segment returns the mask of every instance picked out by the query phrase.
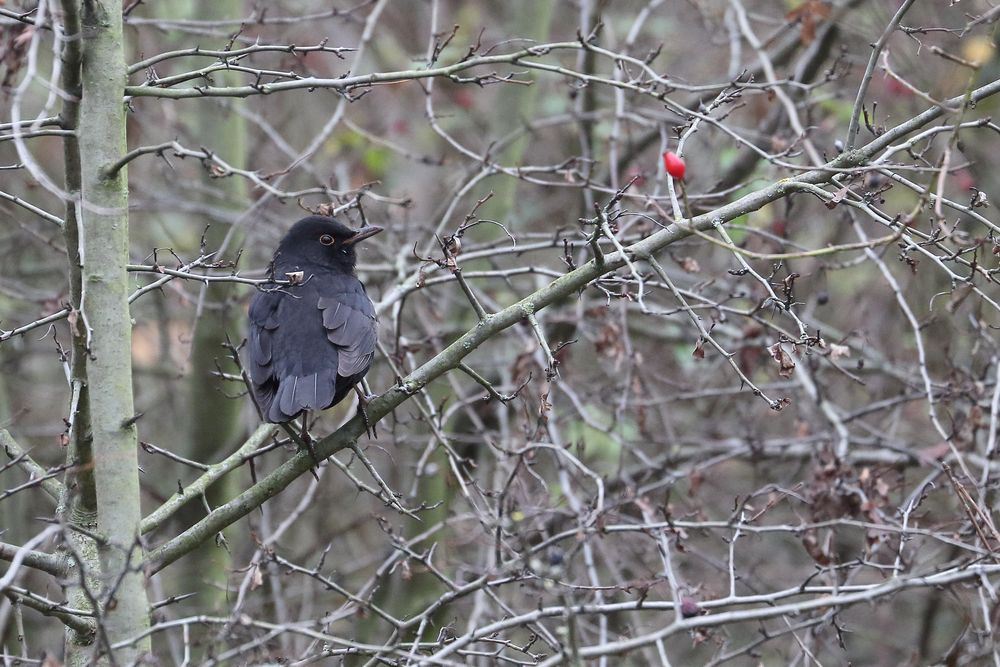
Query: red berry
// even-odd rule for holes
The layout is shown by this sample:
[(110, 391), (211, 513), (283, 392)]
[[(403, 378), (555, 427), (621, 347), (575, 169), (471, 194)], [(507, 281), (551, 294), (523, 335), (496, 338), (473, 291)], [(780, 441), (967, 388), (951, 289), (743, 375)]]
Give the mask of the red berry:
[(962, 169), (955, 174), (955, 184), (961, 192), (965, 192), (976, 186), (976, 181), (972, 174), (967, 169)]
[(475, 103), (475, 98), (467, 89), (459, 89), (454, 93), (453, 98), (456, 105), (463, 109), (470, 109), (474, 107)]
[(686, 167), (684, 160), (671, 150), (663, 154), (664, 167), (667, 173), (672, 177), (679, 180), (683, 180), (685, 175)]
[(886, 83), (886, 88), (891, 95), (899, 97), (909, 97), (913, 95), (913, 91), (897, 79), (893, 78), (889, 78)]

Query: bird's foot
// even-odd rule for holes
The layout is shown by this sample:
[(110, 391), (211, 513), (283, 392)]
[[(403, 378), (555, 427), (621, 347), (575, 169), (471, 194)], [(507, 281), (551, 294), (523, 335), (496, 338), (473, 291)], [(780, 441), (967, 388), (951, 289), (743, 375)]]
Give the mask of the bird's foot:
[(369, 402), (377, 397), (373, 394), (366, 394), (362, 389), (360, 385), (356, 385), (355, 390), (358, 396), (358, 411), (362, 418), (365, 425), (366, 433), (371, 441), (377, 438), (377, 434), (375, 424), (370, 420), (366, 409)]
[(288, 435), (292, 441), (296, 443), (299, 450), (308, 450), (314, 463), (309, 469), (315, 480), (319, 481), (317, 470), (321, 463), (315, 448), (315, 441), (309, 433), (304, 424), (300, 434), (287, 423), (281, 423), (280, 426)]
[(315, 447), (315, 441), (310, 434), (304, 434), (303, 439), (305, 446), (314, 462), (315, 466), (316, 467), (312, 469), (314, 473), (316, 468), (320, 467), (321, 461), (318, 456)]
[(315, 466), (310, 468), (310, 472), (318, 483), (319, 479), (317, 472), (321, 462), (315, 449), (315, 441), (308, 430), (308, 420), (306, 416), (303, 416), (301, 437), (313, 460)]

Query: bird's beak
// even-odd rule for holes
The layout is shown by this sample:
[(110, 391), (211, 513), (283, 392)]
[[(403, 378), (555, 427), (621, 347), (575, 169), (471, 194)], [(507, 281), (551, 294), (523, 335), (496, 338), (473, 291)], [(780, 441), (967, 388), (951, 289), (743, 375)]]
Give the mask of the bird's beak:
[(342, 245), (347, 245), (349, 246), (382, 232), (384, 228), (378, 226), (370, 225), (357, 230), (354, 236), (351, 237), (342, 242)]

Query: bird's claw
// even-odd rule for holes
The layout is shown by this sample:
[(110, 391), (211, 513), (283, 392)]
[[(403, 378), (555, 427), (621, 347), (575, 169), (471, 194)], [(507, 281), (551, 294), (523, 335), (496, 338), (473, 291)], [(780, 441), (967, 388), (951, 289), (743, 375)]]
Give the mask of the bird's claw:
[(377, 439), (377, 432), (374, 424), (370, 419), (367, 413), (367, 404), (376, 397), (374, 394), (367, 394), (361, 389), (359, 385), (355, 385), (355, 390), (358, 396), (358, 412), (362, 417), (369, 440)]
[(315, 441), (309, 433), (304, 417), (301, 432), (298, 432), (287, 423), (281, 423), (280, 426), (288, 435), (293, 443), (295, 442), (299, 451), (308, 450), (313, 461), (314, 465), (309, 468), (310, 472), (315, 479), (319, 481), (317, 470), (321, 462), (314, 445)]
[(305, 444), (316, 467), (320, 467), (321, 462), (319, 458), (315, 449), (315, 442), (312, 437), (307, 435), (305, 439)]
[(305, 445), (315, 465), (309, 469), (314, 478), (318, 483), (319, 479), (317, 471), (321, 463), (315, 448), (315, 441), (308, 430), (308, 420), (306, 416), (303, 416), (301, 438), (301, 443)]

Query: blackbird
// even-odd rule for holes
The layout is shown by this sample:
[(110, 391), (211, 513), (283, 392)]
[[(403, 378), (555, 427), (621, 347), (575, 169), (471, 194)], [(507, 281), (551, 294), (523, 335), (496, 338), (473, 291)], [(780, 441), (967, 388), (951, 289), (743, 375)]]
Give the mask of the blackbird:
[(249, 311), (249, 372), (253, 394), (263, 419), (272, 423), (287, 423), (306, 411), (324, 409), (339, 403), (360, 382), (371, 366), (376, 345), (377, 321), (374, 305), (355, 273), (357, 243), (382, 231), (381, 227), (369, 226), (354, 230), (330, 217), (310, 216), (297, 221), (281, 241), (271, 263), (273, 278), (290, 280), (293, 284), (255, 293)]

